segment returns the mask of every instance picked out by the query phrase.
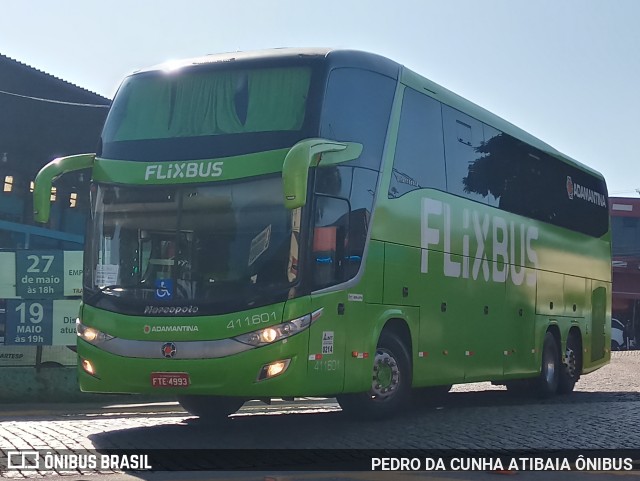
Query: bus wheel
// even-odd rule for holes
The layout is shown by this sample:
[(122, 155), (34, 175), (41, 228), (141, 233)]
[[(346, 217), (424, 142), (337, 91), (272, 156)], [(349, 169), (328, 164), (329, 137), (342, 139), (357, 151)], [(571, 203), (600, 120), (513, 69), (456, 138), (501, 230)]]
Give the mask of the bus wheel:
[(389, 331), (384, 331), (380, 337), (374, 360), (371, 389), (367, 393), (345, 394), (337, 397), (339, 404), (346, 413), (355, 417), (366, 419), (378, 419), (390, 416), (397, 413), (408, 401), (411, 384), (411, 367), (409, 355), (404, 345), (397, 335)]
[(562, 367), (558, 345), (555, 338), (551, 332), (547, 331), (544, 338), (542, 353), (542, 362), (540, 375), (534, 380), (533, 384), (534, 394), (540, 397), (545, 398), (550, 397), (557, 393), (560, 375)]
[(206, 421), (221, 421), (226, 419), (229, 415), (234, 413), (242, 407), (245, 401), (241, 398), (214, 396), (188, 395), (186, 396), (178, 396), (178, 401), (183, 408), (190, 414), (197, 416)]
[(582, 352), (580, 342), (578, 337), (575, 333), (571, 333), (567, 339), (567, 342), (565, 354), (565, 360), (561, 369), (559, 378), (558, 391), (561, 394), (567, 394), (573, 392), (576, 382), (579, 380), (581, 372), (581, 354)]

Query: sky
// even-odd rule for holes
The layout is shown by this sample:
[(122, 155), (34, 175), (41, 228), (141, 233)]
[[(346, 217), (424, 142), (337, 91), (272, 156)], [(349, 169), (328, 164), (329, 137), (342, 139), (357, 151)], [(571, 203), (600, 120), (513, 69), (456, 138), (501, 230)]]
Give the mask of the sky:
[(213, 0), (111, 0), (102, 2), (89, 0), (1, 0), (0, 5), (0, 53), (111, 99), (124, 76), (138, 69), (170, 60), (216, 53), (278, 47), (325, 47), (350, 48), (381, 54), (400, 63), (517, 125), (569, 156), (602, 172), (607, 180), (610, 195), (637, 197), (640, 186), (640, 155), (635, 143), (640, 141), (640, 0), (392, 0), (231, 0), (224, 2)]

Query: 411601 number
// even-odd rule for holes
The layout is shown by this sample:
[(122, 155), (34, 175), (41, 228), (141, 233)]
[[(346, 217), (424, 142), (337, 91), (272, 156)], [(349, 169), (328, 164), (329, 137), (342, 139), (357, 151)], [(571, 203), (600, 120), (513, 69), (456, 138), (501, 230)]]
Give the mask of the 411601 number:
[(235, 319), (229, 321), (227, 325), (227, 329), (233, 329), (245, 327), (255, 326), (274, 321), (277, 321), (277, 316), (274, 310), (271, 312), (264, 312), (262, 313)]

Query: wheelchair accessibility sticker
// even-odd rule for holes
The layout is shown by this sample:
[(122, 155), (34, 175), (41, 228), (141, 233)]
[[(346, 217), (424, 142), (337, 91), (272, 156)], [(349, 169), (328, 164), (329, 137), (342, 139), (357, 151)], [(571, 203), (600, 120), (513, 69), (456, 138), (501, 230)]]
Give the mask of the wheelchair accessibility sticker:
[(155, 298), (159, 300), (171, 300), (173, 296), (173, 279), (157, 279), (155, 282)]

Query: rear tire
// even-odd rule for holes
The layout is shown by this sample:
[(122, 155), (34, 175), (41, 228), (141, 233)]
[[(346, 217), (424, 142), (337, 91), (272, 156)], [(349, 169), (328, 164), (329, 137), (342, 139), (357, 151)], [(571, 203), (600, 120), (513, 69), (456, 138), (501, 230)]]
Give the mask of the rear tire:
[(395, 333), (385, 330), (380, 337), (374, 360), (371, 389), (366, 393), (342, 394), (337, 397), (339, 403), (345, 413), (358, 418), (371, 420), (389, 417), (397, 413), (407, 404), (411, 386), (411, 364), (409, 355), (403, 343)]
[(544, 338), (542, 353), (542, 361), (540, 375), (534, 379), (532, 384), (533, 390), (533, 394), (538, 397), (545, 398), (551, 397), (558, 392), (560, 373), (563, 368), (560, 358), (560, 351), (556, 339), (552, 333), (547, 331)]
[(580, 340), (577, 334), (571, 333), (567, 339), (565, 354), (565, 359), (560, 372), (558, 388), (558, 393), (563, 394), (567, 394), (571, 393), (580, 377), (582, 366), (582, 350)]
[(178, 401), (183, 408), (189, 413), (202, 419), (209, 422), (226, 420), (229, 415), (234, 413), (240, 409), (244, 403), (242, 398), (214, 396), (186, 395), (188, 396), (178, 396)]

